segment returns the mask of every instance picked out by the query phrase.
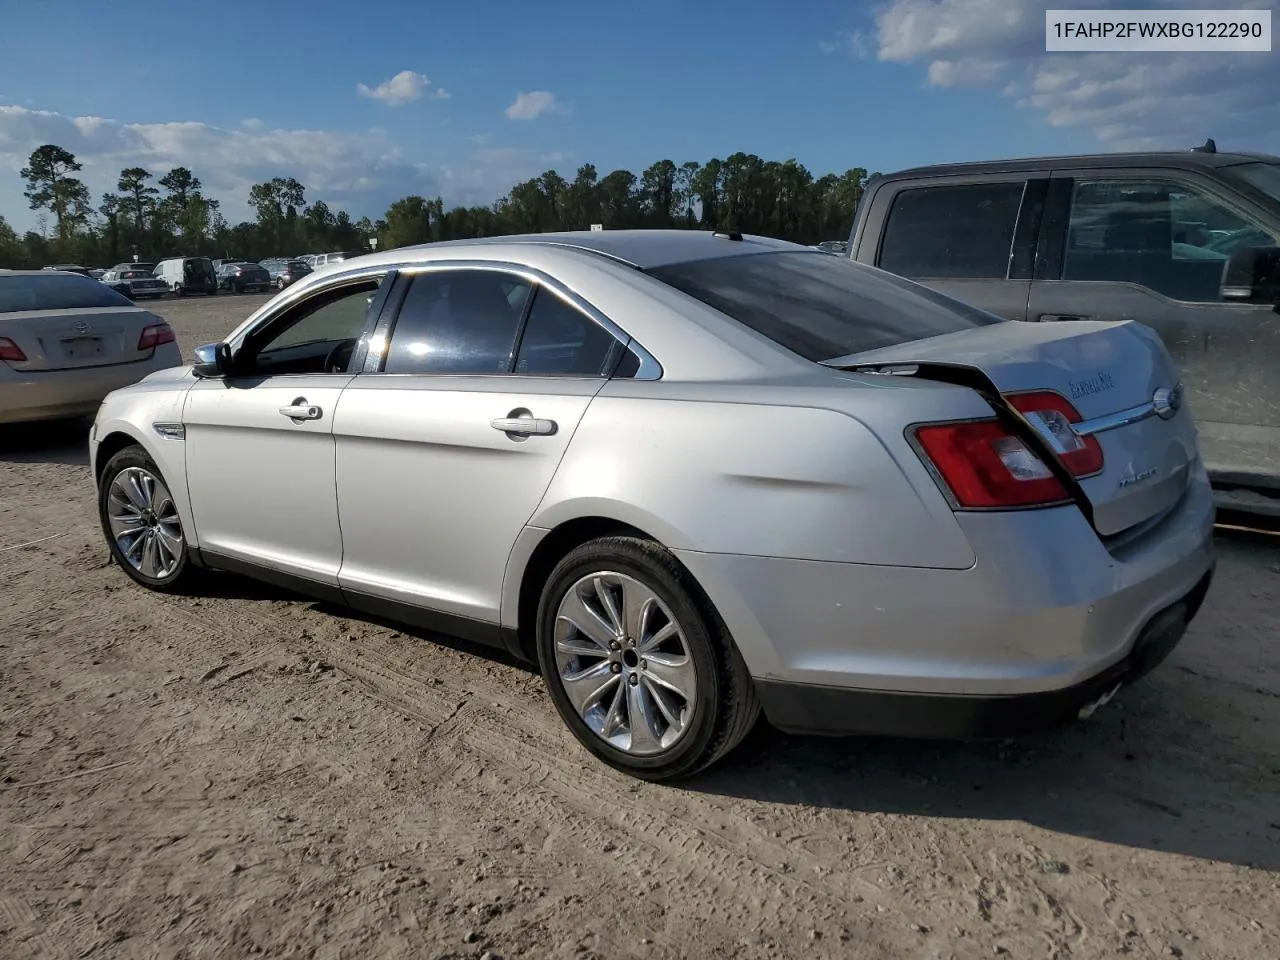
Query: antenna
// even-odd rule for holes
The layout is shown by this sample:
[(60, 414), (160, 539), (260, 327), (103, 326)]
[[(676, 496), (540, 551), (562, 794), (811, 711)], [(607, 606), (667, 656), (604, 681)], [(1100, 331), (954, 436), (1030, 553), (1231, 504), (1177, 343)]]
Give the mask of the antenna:
[(1202, 146), (1191, 148), (1192, 152), (1198, 152), (1214, 154), (1217, 154), (1216, 144), (1214, 140), (1208, 137)]

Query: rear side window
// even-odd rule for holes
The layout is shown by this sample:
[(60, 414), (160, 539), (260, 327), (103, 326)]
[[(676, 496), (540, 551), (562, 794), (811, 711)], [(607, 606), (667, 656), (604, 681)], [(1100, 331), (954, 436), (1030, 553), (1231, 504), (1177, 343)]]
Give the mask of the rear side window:
[(520, 375), (535, 376), (601, 376), (618, 343), (612, 335), (580, 310), (546, 288), (538, 288), (520, 341), (515, 372)]
[(81, 275), (51, 275), (0, 276), (0, 313), (62, 309), (78, 309), (133, 306), (132, 302), (103, 283)]
[(1011, 248), (1025, 181), (916, 188), (904, 190), (894, 199), (888, 216), (878, 263), (881, 268), (909, 278), (954, 278), (1005, 279), (1008, 273)]
[(517, 331), (531, 285), (521, 278), (490, 270), (427, 271), (414, 277), (393, 328), (383, 372), (393, 374), (495, 375), (509, 373)]
[(1006, 321), (925, 287), (843, 258), (813, 250), (735, 256), (670, 265), (646, 271), (652, 276), (709, 305), (808, 360), (823, 361), (878, 348)]

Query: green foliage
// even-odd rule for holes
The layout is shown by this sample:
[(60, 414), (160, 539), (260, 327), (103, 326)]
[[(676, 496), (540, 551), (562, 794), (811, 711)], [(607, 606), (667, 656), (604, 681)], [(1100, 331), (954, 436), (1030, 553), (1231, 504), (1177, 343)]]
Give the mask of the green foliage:
[(519, 233), (586, 229), (597, 223), (608, 229), (671, 228), (737, 230), (810, 244), (847, 237), (868, 176), (863, 167), (817, 177), (795, 160), (769, 161), (741, 152), (705, 163), (659, 160), (638, 175), (620, 168), (601, 177), (593, 164), (581, 165), (570, 182), (554, 169), (513, 186), (508, 194), (490, 206), (446, 208), (439, 197), (407, 196), (393, 202), (381, 219), (352, 221), (345, 211), (333, 211), (322, 200), (306, 205), (304, 185), (295, 179), (278, 177), (252, 186), (247, 199), (256, 219), (230, 226), (215, 201), (203, 195), (201, 182), (187, 167), (175, 167), (157, 180), (143, 167), (121, 170), (116, 193), (103, 194), (95, 215), (86, 186), (72, 175), (81, 169), (73, 154), (53, 144), (35, 150), (21, 173), (32, 208), (53, 214), (57, 234), (48, 238), (43, 227), (19, 238), (0, 216), (0, 266), (34, 267), (60, 260), (105, 267), (135, 255), (147, 262), (178, 255), (240, 256), (253, 259), (326, 251), (366, 249), (374, 238), (380, 250), (438, 241)]

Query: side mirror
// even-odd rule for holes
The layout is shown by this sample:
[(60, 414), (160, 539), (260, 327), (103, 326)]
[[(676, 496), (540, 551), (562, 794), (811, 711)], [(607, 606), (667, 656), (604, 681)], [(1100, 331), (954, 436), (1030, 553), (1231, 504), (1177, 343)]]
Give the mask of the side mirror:
[(197, 377), (206, 378), (219, 378), (224, 377), (229, 373), (231, 366), (231, 353), (229, 344), (222, 342), (198, 346), (195, 350), (195, 362), (193, 366), (193, 372)]
[(1221, 289), (1221, 296), (1224, 301), (1266, 304), (1280, 304), (1280, 247), (1260, 247), (1238, 250), (1232, 255), (1224, 267)]

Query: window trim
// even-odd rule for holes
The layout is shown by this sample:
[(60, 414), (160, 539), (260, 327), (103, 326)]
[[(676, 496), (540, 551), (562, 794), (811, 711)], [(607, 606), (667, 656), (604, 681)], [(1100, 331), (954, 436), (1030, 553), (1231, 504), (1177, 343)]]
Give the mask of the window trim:
[(1179, 168), (1159, 167), (1073, 167), (1054, 170), (1037, 251), (1034, 281), (1046, 281), (1080, 283), (1125, 283), (1174, 303), (1221, 307), (1248, 307), (1257, 305), (1216, 301), (1188, 301), (1170, 297), (1144, 284), (1128, 281), (1063, 280), (1076, 181), (1122, 181), (1156, 183), (1165, 182), (1173, 186), (1202, 193), (1260, 231), (1274, 234), (1275, 228), (1248, 210), (1249, 198), (1236, 192), (1233, 185), (1214, 177)]
[[(949, 176), (897, 182), (879, 216), (873, 266), (917, 282), (941, 281), (996, 282), (1009, 280), (1014, 269), (1019, 241), (1026, 238), (1019, 228), (1024, 216), (1033, 180), (1047, 178), (1047, 173), (1034, 171), (1021, 171), (981, 175)], [(958, 188), (1013, 183), (1022, 185), (1005, 264), (1005, 275), (1000, 277), (907, 276), (882, 266), (883, 252), (895, 206), (905, 192), (946, 188)]]
[[(485, 270), (519, 277), (535, 289), (543, 285), (578, 309), (612, 336), (620, 345), (616, 360), (611, 360), (607, 376), (586, 379), (611, 379), (628, 350), (637, 355), (640, 361), (639, 370), (630, 380), (657, 380), (662, 378), (662, 367), (653, 355), (615, 323), (569, 287), (540, 270), (521, 264), (496, 260), (444, 259), (428, 262), (406, 263), (397, 267), (395, 297), (389, 297), (369, 338), (368, 348), (361, 373), (387, 376), (474, 377), (478, 374), (428, 373), (385, 374), (382, 369), (395, 324), (412, 280), (421, 273), (446, 271)], [(535, 297), (529, 296), (518, 324), (515, 345), (517, 351)], [(496, 376), (521, 376), (510, 372)], [(557, 379), (539, 375), (538, 379)], [(577, 376), (559, 379), (584, 379)]]

